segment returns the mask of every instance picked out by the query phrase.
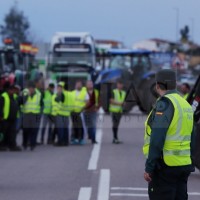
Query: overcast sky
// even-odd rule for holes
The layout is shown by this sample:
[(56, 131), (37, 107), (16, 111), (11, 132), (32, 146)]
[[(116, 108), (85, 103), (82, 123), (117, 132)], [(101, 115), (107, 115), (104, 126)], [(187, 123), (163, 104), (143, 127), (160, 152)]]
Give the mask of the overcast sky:
[[(32, 31), (40, 38), (49, 42), (53, 34), (58, 31), (65, 31), (69, 32), (73, 31), (84, 31), (91, 32), (95, 38), (102, 39), (115, 39), (124, 41), (127, 45), (131, 46), (134, 42), (150, 38), (160, 38), (172, 40), (176, 40), (176, 16), (179, 12), (179, 29), (187, 24), (192, 28), (192, 21), (193, 23), (193, 32), (191, 34), (196, 42), (200, 43), (200, 0), (18, 0), (18, 5), (19, 9), (23, 10), (26, 16), (28, 17), (31, 24)], [(0, 0), (0, 24), (3, 24), (3, 18), (15, 1), (13, 0)]]

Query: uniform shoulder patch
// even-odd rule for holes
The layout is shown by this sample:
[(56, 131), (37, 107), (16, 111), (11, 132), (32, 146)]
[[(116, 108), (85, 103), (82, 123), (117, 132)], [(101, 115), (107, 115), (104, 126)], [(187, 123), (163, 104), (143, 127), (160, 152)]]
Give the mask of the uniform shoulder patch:
[(163, 115), (163, 112), (157, 112), (154, 114), (159, 115), (161, 115), (159, 116)]

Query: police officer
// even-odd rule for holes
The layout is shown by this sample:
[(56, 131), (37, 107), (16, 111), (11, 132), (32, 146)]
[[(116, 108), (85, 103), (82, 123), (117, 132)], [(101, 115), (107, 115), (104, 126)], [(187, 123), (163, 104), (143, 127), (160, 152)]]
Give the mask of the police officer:
[(37, 90), (35, 87), (35, 83), (31, 81), (28, 83), (28, 87), (23, 92), (23, 105), (22, 109), (23, 117), (23, 146), (25, 151), (30, 143), (30, 147), (33, 151), (36, 146), (37, 135), (40, 124), (40, 119), (42, 100), (41, 93), (37, 91)]
[(72, 143), (75, 144), (84, 144), (84, 129), (83, 112), (87, 105), (88, 104), (89, 96), (85, 87), (83, 87), (83, 84), (80, 80), (76, 82), (75, 89), (76, 90), (72, 91), (73, 112), (71, 113), (72, 125)]
[(143, 148), (143, 152), (147, 159), (145, 167), (144, 179), (148, 182), (148, 192), (150, 200), (184, 200), (188, 199), (187, 188), (187, 181), (189, 176), (193, 169), (191, 158), (191, 147), (193, 144), (193, 110), (186, 100), (179, 95), (176, 90), (176, 75), (174, 71), (170, 70), (161, 70), (156, 75), (156, 89), (160, 97), (157, 101), (155, 107), (149, 115), (145, 124), (145, 140)]
[(17, 117), (19, 110), (19, 106), (17, 97), (15, 94), (15, 87), (14, 85), (10, 85), (8, 84), (5, 92), (1, 95), (0, 100), (0, 125), (2, 130), (0, 132), (2, 132), (4, 140), (2, 144), (1, 142), (0, 149), (2, 150), (6, 150), (6, 148), (8, 148), (12, 151), (18, 151), (22, 150), (18, 147), (17, 148), (16, 139), (16, 131)]
[(113, 139), (113, 144), (117, 144), (121, 143), (118, 139), (118, 129), (122, 115), (123, 109), (124, 100), (125, 100), (126, 93), (123, 89), (123, 82), (120, 80), (118, 80), (116, 89), (113, 90), (111, 99), (110, 100), (109, 112), (110, 112), (112, 117), (112, 121)]
[(41, 144), (45, 143), (44, 142), (45, 132), (47, 128), (48, 136), (47, 142), (49, 145), (52, 141), (52, 119), (51, 115), (52, 103), (52, 96), (54, 92), (54, 89), (55, 87), (53, 83), (50, 83), (47, 89), (45, 90), (43, 98), (43, 120), (41, 134)]

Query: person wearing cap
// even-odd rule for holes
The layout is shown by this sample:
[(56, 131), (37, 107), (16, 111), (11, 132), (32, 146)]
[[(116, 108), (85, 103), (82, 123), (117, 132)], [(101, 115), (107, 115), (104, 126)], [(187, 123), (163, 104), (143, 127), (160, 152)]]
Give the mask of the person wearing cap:
[(69, 144), (69, 119), (71, 112), (71, 107), (72, 103), (71, 92), (67, 91), (67, 84), (63, 83), (64, 82), (59, 82), (58, 86), (56, 99), (55, 99), (58, 104), (58, 108), (56, 120), (58, 136), (58, 141), (56, 145), (57, 146), (68, 146)]
[(118, 138), (118, 129), (122, 115), (123, 111), (123, 105), (125, 100), (126, 94), (126, 93), (123, 89), (123, 82), (120, 80), (118, 80), (116, 86), (116, 88), (112, 91), (112, 95), (110, 100), (109, 111), (111, 113), (112, 121), (113, 140), (113, 144), (119, 144), (121, 143)]
[(24, 89), (22, 97), (23, 99), (23, 104), (22, 108), (23, 118), (22, 122), (23, 130), (23, 146), (25, 150), (27, 149), (28, 145), (30, 145), (30, 149), (33, 150), (35, 149), (37, 142), (37, 134), (39, 129), (40, 123), (41, 107), (43, 102), (42, 101), (41, 93), (36, 90), (35, 83), (31, 81), (30, 81), (26, 89)]
[(45, 134), (47, 128), (48, 135), (47, 142), (48, 144), (52, 143), (52, 119), (51, 115), (52, 105), (52, 98), (54, 91), (55, 85), (52, 83), (50, 83), (48, 87), (44, 92), (43, 99), (43, 117), (42, 122), (41, 139), (41, 144), (45, 143), (44, 142)]
[(176, 90), (176, 75), (174, 71), (170, 70), (162, 70), (157, 72), (156, 77), (156, 90), (160, 97), (158, 99), (155, 106), (147, 118), (145, 125), (145, 133), (143, 150), (146, 160), (144, 178), (148, 183), (148, 192), (150, 200), (172, 200), (176, 199), (184, 200), (188, 199), (187, 188), (187, 181), (190, 174), (194, 169), (191, 159), (191, 152), (193, 149), (194, 138), (193, 127), (193, 112), (192, 108), (189, 104)]
[(72, 120), (72, 143), (75, 144), (84, 144), (84, 119), (83, 112), (87, 105), (89, 101), (89, 96), (85, 87), (83, 87), (83, 85), (82, 81), (78, 80), (75, 85), (75, 90), (72, 91), (72, 103), (73, 101), (72, 108), (71, 118)]
[(7, 148), (11, 151), (19, 151), (22, 149), (18, 147), (16, 143), (16, 129), (17, 117), (19, 110), (19, 105), (18, 100), (15, 95), (15, 86), (13, 85), (7, 84), (5, 91), (0, 97), (0, 122), (1, 130), (0, 132), (2, 132), (3, 140), (0, 144), (0, 150), (6, 150)]

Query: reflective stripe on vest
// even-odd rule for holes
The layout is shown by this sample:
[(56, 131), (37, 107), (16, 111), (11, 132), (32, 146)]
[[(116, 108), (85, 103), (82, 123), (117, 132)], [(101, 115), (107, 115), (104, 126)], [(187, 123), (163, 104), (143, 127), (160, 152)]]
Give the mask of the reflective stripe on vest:
[(82, 110), (86, 105), (86, 100), (85, 100), (87, 93), (87, 91), (84, 87), (77, 96), (76, 92), (77, 92), (76, 90), (72, 92), (73, 109), (73, 111), (78, 113), (82, 111)]
[(65, 91), (63, 92), (64, 96), (64, 102), (61, 102), (60, 105), (59, 109), (58, 114), (62, 116), (70, 116), (70, 112), (72, 111), (72, 93), (68, 91)]
[(51, 113), (52, 105), (52, 95), (50, 91), (48, 90), (46, 90), (44, 94), (44, 96), (43, 100), (44, 106), (43, 113), (46, 114), (50, 114)]
[[(123, 103), (125, 99), (126, 94), (125, 91), (121, 91), (121, 95), (120, 96), (120, 91), (118, 89), (114, 89), (113, 91), (114, 95), (114, 99), (116, 102)], [(118, 113), (122, 112), (122, 106), (118, 105), (110, 104), (109, 109), (110, 112)]]
[[(180, 95), (176, 94), (167, 94), (169, 95), (165, 95), (172, 103), (174, 107), (174, 115), (171, 123), (168, 129), (163, 149), (163, 158), (166, 165), (171, 166), (182, 166), (191, 164), (190, 146), (191, 140), (191, 135), (193, 128), (193, 112), (191, 107), (188, 102), (183, 99)], [(148, 157), (149, 148), (151, 131), (147, 133), (145, 133), (145, 142), (143, 148), (143, 152), (146, 157)], [(146, 126), (145, 130), (148, 129), (148, 124), (146, 120)]]
[(3, 114), (3, 118), (4, 120), (8, 119), (9, 114), (10, 110), (10, 100), (9, 96), (7, 92), (5, 92), (1, 95), (4, 99), (4, 103)]
[(39, 114), (40, 112), (40, 108), (41, 108), (40, 104), (41, 98), (41, 93), (36, 91), (33, 97), (30, 96), (29, 95), (27, 100), (23, 107), (23, 111), (24, 113), (28, 113)]

